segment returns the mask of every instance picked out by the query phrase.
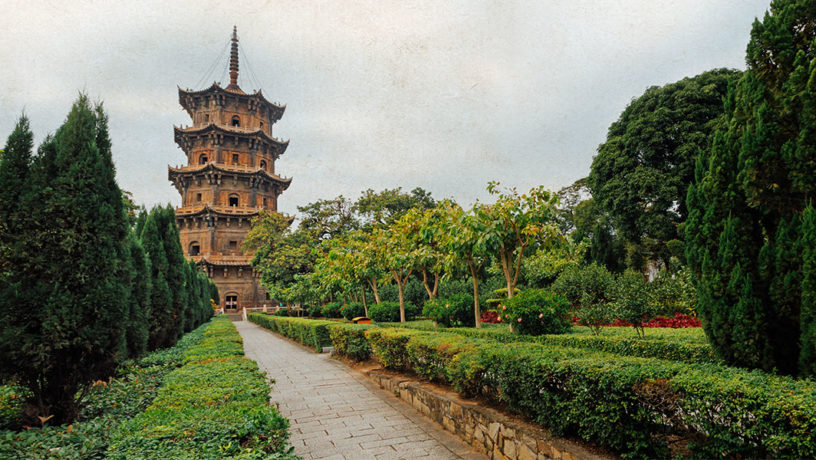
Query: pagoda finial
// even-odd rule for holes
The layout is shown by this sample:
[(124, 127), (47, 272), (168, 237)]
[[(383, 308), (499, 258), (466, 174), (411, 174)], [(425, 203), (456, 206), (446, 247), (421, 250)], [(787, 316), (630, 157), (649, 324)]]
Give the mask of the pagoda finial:
[(231, 42), (231, 48), (229, 70), (230, 79), (230, 83), (227, 89), (239, 89), (237, 79), (238, 81), (239, 62), (238, 51), (238, 47), (237, 26), (234, 26), (233, 31)]

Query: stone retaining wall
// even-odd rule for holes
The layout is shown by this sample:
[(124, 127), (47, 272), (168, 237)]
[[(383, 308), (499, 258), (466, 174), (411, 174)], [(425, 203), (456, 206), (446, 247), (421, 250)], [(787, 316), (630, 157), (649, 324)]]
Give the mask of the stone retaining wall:
[(534, 460), (553, 459), (560, 460), (599, 459), (614, 458), (593, 453), (577, 443), (551, 437), (542, 429), (531, 424), (516, 420), (494, 409), (484, 407), (476, 403), (463, 400), (455, 393), (447, 393), (404, 377), (391, 375), (376, 369), (364, 372), (367, 376), (381, 387), (408, 403), (419, 412), (440, 424), (447, 430), (485, 454), (491, 459), (500, 460)]

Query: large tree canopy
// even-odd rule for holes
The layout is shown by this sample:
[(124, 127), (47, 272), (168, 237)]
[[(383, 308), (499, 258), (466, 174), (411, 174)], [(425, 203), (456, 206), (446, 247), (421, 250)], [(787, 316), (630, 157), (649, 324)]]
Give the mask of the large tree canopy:
[(729, 85), (739, 77), (740, 71), (717, 69), (661, 87), (651, 87), (641, 96), (631, 102), (617, 121), (610, 126), (606, 142), (599, 146), (587, 183), (597, 204), (609, 212), (615, 229), (627, 245), (627, 264), (640, 269), (648, 259), (668, 262), (671, 254), (664, 242), (678, 238), (677, 225), (685, 220), (687, 215), (685, 200), (688, 184), (692, 181), (695, 161), (700, 151), (708, 148), (712, 131), (723, 113), (723, 99)]
[(812, 292), (816, 279), (816, 221), (811, 205), (816, 193), (816, 3), (811, 0), (773, 1), (762, 22), (755, 22), (747, 50), (748, 70), (727, 98), (727, 123), (716, 133), (711, 151), (697, 163), (695, 183), (688, 190), (689, 215), (686, 224), (686, 257), (692, 269), (699, 294), (698, 308), (709, 340), (721, 356), (731, 364), (789, 373), (816, 374), (816, 304)]

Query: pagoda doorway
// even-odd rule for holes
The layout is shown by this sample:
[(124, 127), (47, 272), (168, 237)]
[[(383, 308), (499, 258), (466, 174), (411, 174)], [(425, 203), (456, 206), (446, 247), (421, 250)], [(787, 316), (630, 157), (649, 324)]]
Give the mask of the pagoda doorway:
[(229, 294), (225, 296), (225, 312), (233, 312), (237, 311), (238, 307), (238, 298), (237, 294)]

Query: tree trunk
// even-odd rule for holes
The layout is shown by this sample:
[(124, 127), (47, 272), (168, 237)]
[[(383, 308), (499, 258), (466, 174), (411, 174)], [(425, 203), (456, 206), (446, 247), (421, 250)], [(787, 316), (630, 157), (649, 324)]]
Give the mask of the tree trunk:
[(507, 299), (514, 297), (515, 281), (513, 276), (512, 276), (510, 263), (509, 259), (511, 254), (507, 254), (506, 250), (502, 249), (500, 252), (500, 259), (504, 276), (505, 276), (507, 292)]
[(377, 281), (375, 277), (371, 277), (370, 281), (369, 279), (369, 284), (371, 285), (373, 292), (376, 304), (379, 305), (381, 302), (378, 292), (378, 285)]
[(481, 328), (480, 311), (479, 297), (478, 286), (478, 280), (476, 268), (472, 262), (468, 262), (469, 267), (472, 275), (473, 282), (473, 286), (474, 294), (473, 293), (474, 300), (475, 328)]
[(394, 275), (394, 279), (395, 279), (398, 285), (399, 300), (400, 316), (400, 322), (405, 322), (406, 320), (405, 316), (404, 299), (404, 286), (401, 279), (396, 275)]
[(364, 308), (364, 314), (367, 318), (368, 316), (367, 300), (366, 299), (365, 284), (361, 285), (362, 297), (362, 301)]
[(422, 266), (422, 271), (423, 283), (427, 293), (429, 296), (429, 300), (435, 300), (438, 288), (438, 283), (439, 275), (437, 274), (434, 275), (434, 285), (432, 289), (429, 284), (427, 270)]

